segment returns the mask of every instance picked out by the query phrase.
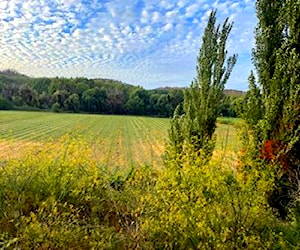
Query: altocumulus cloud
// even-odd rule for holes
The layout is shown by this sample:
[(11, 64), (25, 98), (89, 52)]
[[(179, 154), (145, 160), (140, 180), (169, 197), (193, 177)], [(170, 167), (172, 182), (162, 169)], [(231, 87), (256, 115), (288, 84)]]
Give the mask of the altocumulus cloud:
[(201, 42), (201, 37), (210, 13), (211, 9), (218, 9), (218, 21), (223, 21), (227, 16), (235, 23), (228, 44), (229, 54), (238, 53), (239, 59), (231, 78), (226, 88), (247, 89), (247, 77), (251, 68), (251, 50), (254, 45), (253, 31), (256, 23), (254, 4), (254, 0), (144, 0), (33, 0), (29, 1), (19, 0), (0, 0), (0, 69), (11, 68), (32, 76), (46, 76), (51, 77), (58, 76), (71, 77), (82, 76), (90, 78), (111, 78), (134, 84), (138, 84), (148, 88), (153, 88), (161, 86), (187, 86), (195, 75), (196, 59)]

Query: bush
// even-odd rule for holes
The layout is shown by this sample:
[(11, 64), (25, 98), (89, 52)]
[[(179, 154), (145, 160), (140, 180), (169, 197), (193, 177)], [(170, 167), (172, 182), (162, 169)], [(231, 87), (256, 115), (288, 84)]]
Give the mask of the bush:
[(0, 96), (0, 110), (9, 110), (13, 109), (13, 104), (7, 100), (3, 98)]
[[(239, 249), (243, 248), (256, 249), (264, 248), (271, 249), (280, 248), (284, 249), (299, 246), (297, 242), (291, 243), (284, 239), (282, 232), (278, 228), (279, 223), (269, 207), (264, 195), (269, 189), (273, 179), (272, 175), (267, 171), (260, 172), (253, 169), (239, 172), (232, 169), (228, 166), (222, 167), (221, 162), (211, 162), (205, 166), (200, 159), (195, 161), (198, 155), (192, 160), (183, 156), (180, 168), (175, 161), (167, 163), (167, 168), (159, 175), (154, 189), (145, 196), (141, 198), (145, 208), (143, 218), (142, 228), (147, 235), (147, 239), (151, 244), (151, 248), (184, 249)], [(296, 227), (289, 224), (289, 232), (296, 232)]]
[(0, 246), (25, 249), (34, 248), (50, 249), (65, 248), (99, 248), (103, 249), (112, 248), (127, 248), (132, 243), (126, 235), (127, 227), (132, 221), (130, 203), (133, 199), (125, 191), (115, 190), (111, 185), (111, 175), (90, 159), (91, 153), (87, 144), (75, 138), (64, 137), (51, 153), (46, 149), (28, 155), (27, 159), (7, 161), (0, 169)]
[(52, 111), (57, 113), (60, 112), (60, 107), (59, 102), (58, 104), (57, 102), (53, 104), (51, 108)]

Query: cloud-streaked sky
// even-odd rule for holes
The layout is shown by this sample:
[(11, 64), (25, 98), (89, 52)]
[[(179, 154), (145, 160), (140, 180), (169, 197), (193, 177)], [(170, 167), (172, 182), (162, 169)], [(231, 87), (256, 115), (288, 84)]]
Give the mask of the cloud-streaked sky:
[(247, 79), (250, 71), (253, 67), (251, 63), (251, 50), (254, 45), (254, 28), (256, 24), (255, 7), (255, 0), (82, 0), (0, 0), (0, 69), (14, 69), (22, 73), (36, 77), (43, 76), (52, 77), (56, 76), (73, 77), (81, 76), (91, 78), (110, 78), (137, 85), (141, 85), (147, 88), (154, 88), (164, 86), (188, 86), (195, 76), (196, 60), (201, 43), (203, 31), (207, 23), (209, 14), (212, 9), (218, 9), (217, 19), (220, 24), (228, 16), (234, 24), (228, 43), (228, 54), (238, 53), (238, 61), (228, 82), (226, 88), (247, 90)]

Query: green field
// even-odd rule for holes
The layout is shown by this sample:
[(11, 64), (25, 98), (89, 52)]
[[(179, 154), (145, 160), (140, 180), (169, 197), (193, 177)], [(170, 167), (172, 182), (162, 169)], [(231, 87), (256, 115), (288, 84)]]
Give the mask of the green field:
[[(0, 111), (0, 159), (13, 158), (26, 155), (28, 150), (49, 147), (49, 149), (55, 147), (57, 143), (72, 137), (85, 139), (92, 149), (94, 157), (102, 164), (116, 167), (121, 166), (129, 166), (135, 163), (144, 164), (160, 164), (162, 155), (167, 137), (170, 120), (162, 118), (127, 116), (79, 114), (64, 114), (41, 112)], [(226, 153), (227, 157), (231, 157), (239, 148), (235, 129), (232, 124), (236, 121), (231, 119), (224, 119), (218, 124), (217, 133), (217, 144), (216, 151)]]

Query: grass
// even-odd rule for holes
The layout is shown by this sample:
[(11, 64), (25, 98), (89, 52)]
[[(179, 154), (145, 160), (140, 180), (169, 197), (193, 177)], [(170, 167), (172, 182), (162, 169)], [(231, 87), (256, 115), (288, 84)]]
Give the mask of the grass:
[[(161, 118), (126, 116), (104, 115), (70, 114), (62, 114), (42, 112), (0, 111), (0, 160), (18, 158), (27, 154), (29, 150), (36, 150), (47, 147), (51, 150), (56, 144), (60, 142), (62, 137), (67, 135), (83, 138), (87, 141), (92, 149), (94, 158), (103, 165), (118, 167), (131, 166), (137, 164), (148, 164), (159, 165), (161, 162), (161, 157), (164, 151), (164, 147), (167, 137), (170, 119)], [(217, 133), (217, 143), (216, 152), (226, 152), (226, 157), (230, 157), (238, 151), (239, 145), (233, 124), (236, 120), (232, 119), (226, 123), (223, 117), (218, 124)]]

